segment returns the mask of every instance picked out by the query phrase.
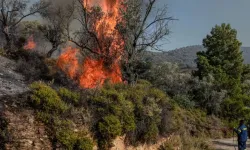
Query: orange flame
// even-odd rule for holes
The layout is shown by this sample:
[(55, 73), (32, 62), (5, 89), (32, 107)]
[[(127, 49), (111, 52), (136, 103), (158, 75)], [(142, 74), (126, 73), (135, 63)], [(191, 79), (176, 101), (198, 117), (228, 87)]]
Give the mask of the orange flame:
[(118, 63), (111, 66), (111, 69), (105, 68), (104, 62), (101, 58), (101, 60), (95, 60), (88, 58), (87, 58), (84, 63), (82, 67), (83, 67), (83, 73), (80, 77), (80, 86), (86, 88), (94, 88), (100, 85), (103, 85), (105, 81), (105, 80), (109, 79), (111, 83), (118, 83), (122, 82), (122, 77), (121, 79), (122, 74), (119, 66)]
[(78, 60), (76, 56), (77, 56), (78, 49), (70, 47), (68, 47), (64, 50), (66, 51), (61, 55), (57, 61), (57, 65), (62, 71), (66, 72), (71, 79), (74, 79), (76, 77), (78, 68), (79, 68), (79, 65)]
[(33, 35), (31, 35), (28, 39), (28, 41), (24, 47), (22, 47), (26, 50), (32, 50), (36, 48), (36, 43), (34, 42)]
[[(99, 2), (96, 0), (83, 0), (83, 6), (88, 9), (96, 4), (102, 8), (104, 15), (94, 26), (98, 39), (102, 42), (100, 42), (102, 49), (97, 49), (97, 52), (105, 56), (106, 57), (111, 58), (108, 63), (110, 65), (105, 64), (105, 58), (94, 59), (90, 57), (86, 58), (81, 66), (79, 66), (79, 62), (76, 56), (78, 51), (77, 49), (67, 48), (65, 53), (60, 56), (58, 60), (58, 65), (62, 70), (66, 72), (71, 79), (77, 78), (77, 80), (82, 88), (94, 88), (100, 85), (104, 85), (105, 80), (109, 80), (112, 83), (117, 83), (122, 82), (122, 75), (120, 65), (121, 56), (124, 49), (124, 42), (122, 41), (118, 32), (115, 28), (117, 24), (117, 20), (119, 17), (119, 5), (118, 0), (99, 0)], [(104, 39), (112, 39), (110, 45), (105, 42), (108, 42)], [(79, 73), (79, 76), (76, 75)]]

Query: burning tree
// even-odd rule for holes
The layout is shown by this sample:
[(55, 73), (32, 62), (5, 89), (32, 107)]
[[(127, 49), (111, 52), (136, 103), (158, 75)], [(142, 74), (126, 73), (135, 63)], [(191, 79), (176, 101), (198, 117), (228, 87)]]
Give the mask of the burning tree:
[[(80, 75), (77, 75), (76, 70), (74, 76), (79, 76), (78, 80), (81, 86), (87, 88), (91, 88), (95, 87), (99, 84), (103, 84), (105, 80), (109, 80), (113, 83), (118, 83), (123, 81), (124, 79), (130, 83), (134, 82), (136, 79), (136, 75), (134, 75), (133, 64), (138, 60), (138, 56), (144, 51), (149, 50), (147, 48), (158, 49), (158, 42), (169, 34), (168, 24), (173, 18), (167, 16), (167, 7), (157, 10), (154, 18), (150, 18), (157, 0), (149, 0), (146, 4), (141, 0), (125, 0), (121, 1), (115, 0), (105, 0), (97, 2), (93, 0), (76, 0), (77, 2), (76, 10), (77, 14), (75, 19), (80, 23), (80, 28), (73, 36), (68, 33), (69, 40), (74, 43), (80, 48), (79, 52), (85, 56), (83, 63), (78, 67), (78, 70), (82, 70)], [(123, 76), (121, 66), (123, 62), (125, 65), (125, 76)], [(70, 55), (70, 52), (66, 52), (61, 56)], [(145, 13), (143, 10), (144, 4), (146, 6)], [(72, 51), (72, 55), (76, 55), (75, 51)], [(59, 66), (63, 67), (59, 61)], [(81, 63), (73, 63), (77, 65)], [(68, 69), (62, 68), (64, 70)]]
[(46, 22), (46, 24), (40, 26), (39, 28), (40, 30), (43, 34), (46, 40), (51, 43), (52, 47), (48, 52), (47, 55), (47, 57), (51, 57), (51, 56), (55, 50), (56, 51), (59, 46), (67, 41), (67, 30), (65, 29), (68, 29), (72, 20), (72, 19), (74, 11), (73, 7), (70, 7), (74, 5), (74, 3), (73, 2), (73, 5), (65, 6), (58, 6), (53, 4), (48, 7), (45, 9), (40, 13), (43, 18)]
[(0, 0), (0, 10), (1, 8), (0, 15), (0, 29), (4, 36), (6, 41), (6, 45), (5, 47), (8, 53), (10, 51), (13, 40), (15, 36), (14, 35), (15, 30), (18, 24), (25, 18), (29, 16), (33, 15), (46, 8), (47, 6), (48, 8), (49, 3), (44, 1), (40, 1), (34, 4), (29, 8), (31, 10), (27, 11), (28, 7), (29, 0)]

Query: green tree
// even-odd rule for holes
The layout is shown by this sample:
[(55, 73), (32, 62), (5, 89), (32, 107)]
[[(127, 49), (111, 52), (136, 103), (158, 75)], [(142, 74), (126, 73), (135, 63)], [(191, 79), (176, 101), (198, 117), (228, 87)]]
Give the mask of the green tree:
[[(197, 65), (198, 69), (195, 73), (201, 80), (208, 77), (208, 76), (212, 76), (214, 79), (212, 83), (215, 84), (214, 89), (218, 91), (223, 90), (227, 90), (227, 96), (220, 102), (221, 112), (221, 116), (226, 118), (230, 121), (241, 118), (244, 118), (249, 115), (248, 107), (250, 106), (250, 97), (246, 93), (248, 87), (247, 80), (249, 76), (249, 66), (243, 64), (243, 60), (242, 53), (240, 49), (241, 43), (237, 38), (237, 31), (231, 28), (230, 24), (223, 24), (220, 26), (216, 25), (212, 30), (210, 34), (203, 40), (203, 46), (208, 50), (206, 51), (196, 53), (198, 57), (197, 61)], [(218, 100), (214, 102), (218, 103)]]
[(215, 78), (214, 83), (220, 87), (220, 89), (224, 89), (228, 91), (229, 95), (233, 95), (241, 93), (241, 82), (243, 70), (243, 60), (242, 53), (240, 50), (241, 42), (237, 40), (237, 31), (231, 28), (230, 24), (223, 24), (220, 26), (216, 25), (212, 30), (210, 35), (203, 39), (203, 46), (208, 50), (206, 51), (196, 53), (198, 57), (197, 61), (197, 65), (198, 69), (195, 73), (201, 79), (210, 75), (211, 75)]

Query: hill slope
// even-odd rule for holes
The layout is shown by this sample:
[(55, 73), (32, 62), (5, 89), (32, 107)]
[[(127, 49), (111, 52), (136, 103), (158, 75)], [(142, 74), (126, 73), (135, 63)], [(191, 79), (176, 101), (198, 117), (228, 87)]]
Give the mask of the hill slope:
[[(205, 49), (203, 46), (199, 45), (195, 45), (193, 46), (189, 46), (173, 50), (165, 52), (152, 52), (146, 55), (148, 56), (152, 56), (151, 58), (153, 62), (157, 63), (166, 62), (166, 61), (180, 64), (182, 68), (195, 68), (196, 66), (195, 59), (197, 58), (196, 53), (199, 51), (204, 51)], [(250, 47), (242, 47), (243, 56), (244, 60), (244, 63), (249, 64), (250, 64)]]

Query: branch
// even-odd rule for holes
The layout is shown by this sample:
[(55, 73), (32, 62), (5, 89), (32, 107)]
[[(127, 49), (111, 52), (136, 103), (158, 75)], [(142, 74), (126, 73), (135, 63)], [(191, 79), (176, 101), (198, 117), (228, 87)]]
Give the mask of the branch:
[(18, 24), (25, 18), (29, 16), (33, 15), (46, 8), (51, 4), (49, 3), (45, 5), (40, 7), (33, 11), (27, 14), (22, 16), (17, 22), (12, 25), (12, 26), (16, 26)]

